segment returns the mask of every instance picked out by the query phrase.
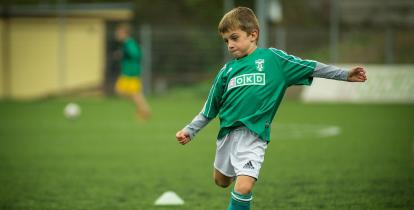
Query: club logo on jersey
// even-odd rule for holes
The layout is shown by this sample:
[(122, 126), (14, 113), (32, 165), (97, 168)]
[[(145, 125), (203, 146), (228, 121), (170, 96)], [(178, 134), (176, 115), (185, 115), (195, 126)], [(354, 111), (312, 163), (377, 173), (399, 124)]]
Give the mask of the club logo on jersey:
[(256, 63), (257, 70), (261, 72), (262, 70), (263, 72), (263, 69), (264, 59), (258, 59), (254, 62)]
[(265, 85), (265, 74), (263, 73), (252, 73), (250, 74), (245, 74), (234, 77), (230, 79), (227, 90), (229, 90), (236, 87), (251, 85)]

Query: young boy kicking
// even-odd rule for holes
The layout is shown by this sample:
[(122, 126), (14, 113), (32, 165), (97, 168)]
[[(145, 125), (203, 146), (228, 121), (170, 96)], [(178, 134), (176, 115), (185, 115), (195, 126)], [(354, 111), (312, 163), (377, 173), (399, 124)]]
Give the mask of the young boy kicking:
[(228, 187), (235, 179), (235, 184), (231, 194), (228, 210), (248, 210), (253, 197), (252, 190), (258, 178), (260, 169), (264, 159), (265, 151), (270, 140), (271, 123), (280, 104), (287, 88), (293, 85), (311, 85), (313, 77), (317, 77), (352, 82), (363, 82), (367, 80), (364, 68), (357, 67), (347, 71), (315, 61), (301, 59), (274, 48), (258, 48), (257, 43), (259, 36), (259, 22), (251, 9), (244, 7), (238, 7), (225, 14), (219, 24), (218, 29), (230, 53), (234, 58), (225, 64), (223, 68), (218, 72), (201, 113), (196, 116), (192, 122), (176, 133), (177, 140), (183, 145), (188, 143), (196, 134), (200, 130), (218, 115), (220, 120), (220, 129), (218, 135), (216, 154), (214, 164), (214, 179), (216, 184), (221, 187)]

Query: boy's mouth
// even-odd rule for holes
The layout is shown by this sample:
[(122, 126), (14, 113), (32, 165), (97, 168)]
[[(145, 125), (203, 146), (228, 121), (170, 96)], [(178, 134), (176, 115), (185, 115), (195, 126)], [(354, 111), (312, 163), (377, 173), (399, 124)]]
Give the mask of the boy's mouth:
[(238, 54), (239, 54), (239, 51), (237, 50), (233, 50), (229, 52), (233, 55)]
[(240, 51), (236, 50), (232, 51), (230, 51), (230, 53), (233, 57), (237, 58), (244, 57), (244, 56)]

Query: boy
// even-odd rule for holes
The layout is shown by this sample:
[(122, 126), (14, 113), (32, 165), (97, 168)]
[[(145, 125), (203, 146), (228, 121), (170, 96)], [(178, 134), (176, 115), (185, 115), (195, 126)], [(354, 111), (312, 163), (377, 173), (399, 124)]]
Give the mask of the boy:
[(137, 113), (142, 119), (146, 120), (150, 117), (150, 113), (149, 106), (141, 90), (141, 84), (140, 77), (141, 69), (140, 65), (141, 53), (140, 49), (138, 45), (133, 38), (130, 37), (131, 30), (129, 24), (122, 24), (117, 27), (115, 35), (117, 40), (122, 43), (122, 51), (116, 52), (115, 56), (121, 59), (121, 73), (116, 82), (115, 86), (115, 90), (118, 94), (123, 96), (130, 97), (134, 103), (136, 108)]
[(359, 67), (353, 68), (349, 72), (311, 60), (304, 60), (273, 48), (265, 49), (256, 47), (259, 36), (259, 25), (256, 17), (251, 9), (244, 7), (238, 7), (225, 14), (219, 24), (218, 29), (229, 51), (234, 59), (225, 64), (216, 77), (205, 104), (201, 112), (194, 118), (192, 122), (176, 133), (177, 140), (184, 145), (194, 138), (196, 133), (218, 115), (220, 119), (220, 130), (218, 136), (216, 154), (214, 164), (214, 179), (216, 184), (221, 187), (228, 187), (235, 179), (235, 184), (231, 194), (228, 210), (240, 209), (241, 210), (250, 209), (250, 203), (252, 199), (252, 189), (258, 178), (260, 169), (264, 159), (265, 151), (270, 140), (270, 130), (272, 121), (286, 89), (292, 85), (310, 85), (313, 77), (317, 77), (354, 82), (363, 82), (367, 79), (363, 68)]

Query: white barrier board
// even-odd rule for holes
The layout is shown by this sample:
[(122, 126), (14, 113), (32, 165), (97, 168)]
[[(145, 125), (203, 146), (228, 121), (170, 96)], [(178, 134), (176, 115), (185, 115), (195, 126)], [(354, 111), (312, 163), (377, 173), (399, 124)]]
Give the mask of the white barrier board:
[[(313, 85), (305, 87), (301, 95), (301, 99), (306, 102), (331, 102), (376, 103), (414, 103), (414, 65), (367, 65), (366, 67), (368, 80), (364, 83), (345, 82), (318, 78), (314, 78)], [(348, 69), (352, 66), (344, 65), (338, 65), (340, 68)]]

